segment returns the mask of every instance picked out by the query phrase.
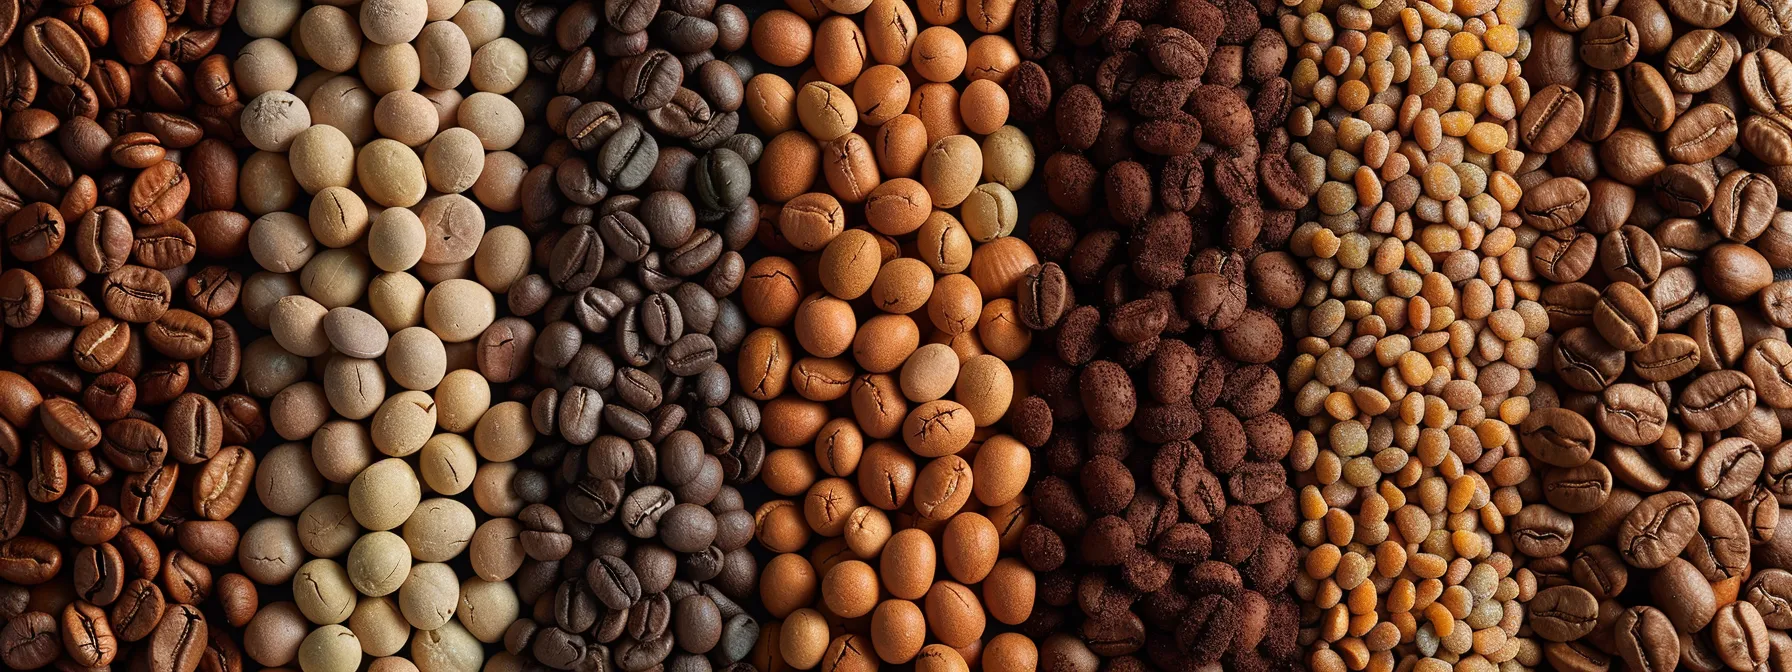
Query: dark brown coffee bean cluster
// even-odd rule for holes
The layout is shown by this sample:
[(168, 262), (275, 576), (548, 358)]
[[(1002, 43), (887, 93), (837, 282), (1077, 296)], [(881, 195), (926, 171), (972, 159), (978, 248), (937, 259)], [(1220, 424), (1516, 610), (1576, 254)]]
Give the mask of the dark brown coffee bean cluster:
[(236, 391), (242, 343), (225, 316), (237, 306), (242, 277), (226, 265), (243, 251), (248, 220), (237, 212), (237, 119), (240, 109), (229, 56), (212, 53), (233, 13), (234, 1), (159, 3), (149, 0), (58, 3), (0, 0), (0, 224), (4, 225), (0, 302), (7, 371), (0, 373), (0, 648), (0, 665), (13, 670), (129, 667), (156, 672), (194, 672), (203, 657), (216, 672), (240, 671), (242, 654), (224, 625), (242, 626), (260, 603), (251, 583), (232, 572), (240, 530), (230, 519), (247, 496), (256, 460), (247, 448), (265, 431), (261, 407)]
[(1541, 293), (1554, 342), (1542, 341), (1550, 373), (1531, 396), (1532, 413), (1517, 429), (1537, 472), (1523, 486), (1536, 495), (1513, 522), (1517, 551), (1530, 557), (1540, 590), (1528, 610), (1546, 660), (1563, 669), (1661, 666), (1697, 670), (1780, 667), (1792, 664), (1792, 620), (1784, 615), (1792, 562), (1792, 520), (1780, 507), (1791, 502), (1792, 445), (1782, 429), (1792, 409), (1792, 348), (1786, 345), (1792, 283), (1778, 273), (1792, 266), (1792, 215), (1782, 207), (1792, 185), (1792, 127), (1787, 121), (1792, 62), (1782, 39), (1792, 27), (1792, 10), (1779, 4), (1624, 1), (1604, 10), (1560, 1), (1545, 2), (1548, 23), (1538, 25), (1525, 72), (1536, 92), (1517, 129), (1530, 150), (1552, 153), (1517, 179), (1527, 189), (1519, 214), (1538, 238), (1532, 257), (1537, 274), (1555, 283)]
[(1298, 570), (1296, 546), (1287, 537), (1299, 520), (1283, 461), (1292, 442), (1292, 429), (1280, 406), (1284, 310), (1299, 296), (1299, 268), (1283, 248), (1308, 197), (1285, 158), (1291, 83), (1280, 75), (1289, 53), (1265, 6), (1247, 2), (1122, 3), (1117, 0), (1028, 0), (1016, 7), (1015, 42), (1024, 59), (1008, 86), (1018, 119), (1033, 122), (1053, 211), (1032, 219), (1028, 239), (1044, 263), (1025, 276), (1018, 301), (1020, 319), (1043, 335), (1031, 379), (1036, 395), (1021, 402), (1014, 419), (1016, 434), (1036, 452), (1032, 495), (1037, 521), (1022, 537), (1023, 558), (1040, 574), (1039, 601), (1023, 631), (1039, 639), (1063, 630), (1079, 634), (1044, 642), (1041, 669), (1092, 672), (1104, 657), (1103, 669), (1183, 669), (1191, 663), (1257, 671), (1294, 662), (1299, 609), (1287, 592)]
[(754, 137), (736, 132), (748, 67), (740, 57), (718, 58), (745, 44), (748, 23), (738, 7), (707, 2), (611, 2), (522, 2), (514, 15), (523, 32), (542, 38), (531, 47), (531, 65), (556, 81), (545, 115), (556, 136), (519, 186), (523, 224), (534, 242), (534, 272), (513, 285), (506, 300), (513, 316), (495, 322), (482, 341), (511, 341), (516, 363), (492, 370), (532, 373), (534, 426), (542, 436), (511, 486), (524, 501), (551, 505), (552, 520), (524, 520), (526, 561), (515, 579), (525, 612), (503, 638), (507, 651), (546, 668), (699, 671), (743, 666), (760, 630), (739, 601), (754, 595), (759, 564), (746, 548), (755, 524), (735, 486), (756, 479), (765, 455), (758, 402), (734, 392), (730, 360), (746, 335), (747, 319), (733, 297), (747, 268), (740, 252), (756, 231), (758, 207), (748, 195), (761, 146)]

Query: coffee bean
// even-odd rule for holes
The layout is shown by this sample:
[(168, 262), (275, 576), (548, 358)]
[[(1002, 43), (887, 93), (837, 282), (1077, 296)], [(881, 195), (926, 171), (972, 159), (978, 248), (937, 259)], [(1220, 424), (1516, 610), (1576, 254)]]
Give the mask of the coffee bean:
[(1521, 552), (1532, 557), (1548, 557), (1561, 555), (1566, 551), (1573, 534), (1573, 520), (1567, 515), (1547, 505), (1533, 504), (1522, 509), (1513, 521), (1513, 541)]
[(112, 632), (107, 614), (99, 607), (87, 602), (76, 601), (64, 609), (60, 625), (65, 636), (66, 650), (71, 659), (80, 664), (91, 667), (109, 664), (118, 652), (118, 643)]
[(158, 519), (165, 511), (172, 498), (179, 470), (176, 464), (165, 464), (158, 467), (126, 476), (124, 483), (125, 489), (121, 496), (121, 510), (128, 521), (140, 525), (146, 525)]
[(1733, 438), (1720, 441), (1707, 447), (1696, 468), (1697, 481), (1701, 488), (1715, 497), (1730, 498), (1739, 495), (1760, 473), (1763, 462), (1761, 451), (1753, 442), (1743, 438)]
[(1603, 505), (1612, 490), (1612, 473), (1603, 463), (1589, 461), (1573, 468), (1554, 468), (1545, 472), (1543, 478), (1544, 495), (1553, 507), (1570, 514), (1591, 512)]
[(1644, 387), (1626, 383), (1621, 383), (1608, 388), (1601, 396), (1596, 411), (1596, 418), (1601, 430), (1609, 433), (1617, 440), (1629, 445), (1646, 445), (1661, 437), (1668, 419), (1666, 403), (1661, 397)]
[(197, 669), (205, 649), (207, 638), (207, 625), (203, 615), (195, 607), (185, 604), (175, 604), (166, 609), (148, 642), (148, 650), (152, 660), (151, 669), (161, 672), (192, 672)]
[(10, 539), (16, 536), (22, 531), (27, 511), (29, 507), (26, 490), (26, 479), (10, 469), (0, 469), (0, 540)]
[(8, 622), (0, 631), (0, 652), (5, 652), (0, 661), (15, 669), (35, 669), (49, 665), (63, 652), (56, 619), (49, 614), (39, 611), (29, 611)]
[(1739, 71), (1741, 87), (1745, 98), (1757, 113), (1765, 114), (1780, 110), (1785, 107), (1787, 101), (1792, 101), (1792, 60), (1779, 53), (1752, 52), (1742, 56)]
[(55, 546), (41, 539), (21, 536), (0, 543), (0, 578), (22, 585), (38, 585), (51, 580), (62, 567), (62, 554)]
[(197, 239), (192, 230), (178, 221), (172, 221), (161, 225), (144, 227), (136, 231), (136, 239), (133, 249), (134, 259), (147, 267), (165, 270), (177, 267), (192, 261), (197, 252)]
[(1640, 288), (1645, 288), (1655, 283), (1662, 273), (1660, 247), (1653, 237), (1638, 227), (1622, 226), (1601, 239), (1599, 253), (1600, 266), (1611, 279)]
[(1642, 349), (1653, 341), (1659, 329), (1658, 318), (1654, 307), (1640, 289), (1628, 282), (1615, 282), (1607, 286), (1593, 312), (1593, 321), (1595, 326), (1608, 343), (1620, 350), (1627, 352), (1634, 352)]
[(1629, 576), (1627, 567), (1616, 551), (1605, 545), (1595, 545), (1585, 548), (1572, 562), (1572, 572), (1577, 585), (1592, 593), (1596, 598), (1607, 599), (1614, 598), (1622, 593), (1628, 584)]
[(25, 54), (44, 77), (57, 84), (71, 85), (87, 75), (90, 64), (89, 53), (78, 32), (58, 18), (44, 17), (33, 21), (20, 30)]
[[(186, 605), (195, 605), (204, 601), (210, 593), (212, 584), (212, 575), (209, 566), (199, 561), (194, 557), (180, 550), (174, 550), (165, 555), (160, 580), (171, 602)], [(157, 524), (169, 524), (165, 517)], [(164, 620), (168, 619), (165, 613)]]
[(143, 333), (147, 344), (166, 357), (183, 360), (195, 359), (209, 350), (212, 344), (213, 334), (210, 322), (197, 314), (181, 309), (170, 309), (154, 321), (145, 326)]
[(604, 243), (595, 230), (588, 226), (582, 225), (571, 230), (554, 249), (553, 259), (550, 263), (550, 274), (557, 286), (569, 291), (578, 291), (588, 287), (596, 277), (599, 267), (603, 264), (605, 249)]
[(1617, 619), (1615, 628), (1617, 653), (1628, 665), (1637, 666), (1662, 665), (1673, 666), (1679, 657), (1680, 647), (1673, 625), (1660, 610), (1647, 606), (1637, 606), (1624, 611)]
[[(1637, 56), (1640, 49), (1640, 37), (1636, 25), (1624, 17), (1613, 15), (1607, 15), (1591, 21), (1581, 37), (1580, 57), (1587, 65), (1602, 70), (1618, 70), (1630, 64)], [(1674, 57), (1670, 51), (1670, 62)]]
[(1570, 88), (1557, 84), (1543, 88), (1536, 94), (1521, 116), (1519, 130), (1521, 137), (1534, 152), (1552, 152), (1564, 145), (1582, 125), (1584, 110), (1581, 98)]
[(83, 451), (99, 445), (100, 429), (98, 422), (78, 404), (67, 399), (54, 398), (46, 400), (39, 408), (38, 417), (45, 430), (57, 444), (69, 449)]
[(1539, 459), (1556, 466), (1572, 468), (1584, 463), (1591, 457), (1593, 449), (1593, 427), (1583, 416), (1567, 409), (1538, 409), (1521, 425), (1520, 434), (1527, 448), (1537, 454)]
[(1746, 242), (1755, 238), (1766, 230), (1771, 217), (1772, 205), (1778, 198), (1777, 188), (1768, 180), (1761, 176), (1738, 170), (1727, 175), (1719, 182), (1711, 211), (1713, 222), (1721, 233), (1733, 241)]
[(148, 637), (156, 630), (166, 609), (163, 595), (159, 587), (147, 579), (138, 577), (128, 583), (117, 601), (113, 604), (110, 614), (111, 621), (119, 638), (127, 642), (138, 642)]
[(608, 607), (615, 610), (626, 609), (641, 597), (639, 582), (631, 568), (622, 559), (612, 556), (602, 556), (593, 562), (588, 571), (587, 581), (599, 599)]
[(146, 267), (126, 265), (107, 275), (101, 292), (103, 304), (109, 313), (127, 322), (146, 323), (155, 321), (167, 310), (172, 298), (172, 288), (167, 276)]
[(1717, 431), (1734, 426), (1754, 406), (1756, 397), (1752, 380), (1742, 372), (1731, 370), (1710, 372), (1693, 381), (1682, 394), (1676, 408), (1687, 428), (1697, 431)]
[[(598, 175), (615, 189), (626, 191), (633, 190), (646, 181), (658, 159), (658, 143), (633, 117), (624, 117), (623, 123), (603, 142), (596, 160)], [(663, 72), (667, 66), (661, 65), (657, 69)]]
[(174, 217), (185, 204), (192, 185), (180, 165), (170, 161), (161, 161), (140, 172), (130, 188), (129, 213), (140, 223), (148, 225), (161, 224)]
[(1577, 640), (1593, 630), (1598, 616), (1598, 606), (1593, 596), (1584, 589), (1577, 586), (1557, 586), (1539, 592), (1528, 606), (1531, 625), (1538, 635), (1552, 641), (1563, 642)]
[(1683, 492), (1664, 492), (1646, 498), (1625, 519), (1618, 533), (1618, 551), (1633, 566), (1650, 569), (1660, 567), (1680, 552), (1697, 534), (1699, 519), (1698, 509)]
[(76, 592), (80, 599), (102, 607), (114, 604), (122, 594), (125, 586), (126, 567), (122, 556), (115, 546), (109, 543), (101, 543), (83, 549), (76, 555), (72, 569)]
[(1650, 581), (1651, 594), (1658, 600), (1672, 595), (1672, 600), (1662, 601), (1661, 611), (1682, 631), (1695, 632), (1704, 628), (1710, 621), (1716, 609), (1716, 601), (1709, 584), (1689, 562), (1681, 558), (1674, 558), (1666, 565), (1655, 572)]

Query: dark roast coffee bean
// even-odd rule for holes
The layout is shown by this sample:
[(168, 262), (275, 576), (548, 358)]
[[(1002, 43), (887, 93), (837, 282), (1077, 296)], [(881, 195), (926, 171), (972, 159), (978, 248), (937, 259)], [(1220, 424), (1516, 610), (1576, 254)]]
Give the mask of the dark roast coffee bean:
[(587, 581), (596, 595), (605, 605), (614, 610), (625, 610), (641, 597), (640, 585), (632, 569), (620, 558), (612, 556), (601, 556), (592, 562), (587, 573)]
[(1520, 436), (1527, 449), (1547, 463), (1560, 467), (1575, 467), (1586, 462), (1592, 456), (1594, 435), (1592, 424), (1583, 416), (1568, 409), (1539, 409), (1531, 414), (1520, 427)]
[(719, 211), (732, 211), (747, 200), (751, 180), (747, 161), (733, 150), (719, 148), (703, 155), (699, 160), (694, 172), (699, 202), (707, 209)]
[(650, 49), (644, 53), (619, 62), (611, 77), (614, 92), (633, 107), (643, 111), (656, 109), (670, 102), (682, 84), (684, 71), (681, 65), (671, 53), (661, 50)]
[(15, 669), (35, 669), (47, 666), (63, 653), (63, 649), (56, 619), (49, 614), (39, 611), (29, 611), (8, 622), (4, 627), (0, 627), (0, 661)]
[(599, 177), (616, 189), (625, 191), (632, 190), (644, 183), (650, 175), (658, 157), (658, 144), (634, 118), (625, 118), (620, 127), (604, 141), (596, 159), (596, 165)]

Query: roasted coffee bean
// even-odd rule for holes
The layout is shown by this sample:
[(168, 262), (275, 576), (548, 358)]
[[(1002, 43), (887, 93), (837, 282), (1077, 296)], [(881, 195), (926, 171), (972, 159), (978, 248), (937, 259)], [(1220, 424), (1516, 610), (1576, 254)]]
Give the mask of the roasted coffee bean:
[(118, 652), (118, 643), (111, 629), (109, 618), (105, 611), (91, 603), (78, 600), (64, 609), (60, 625), (65, 635), (65, 649), (71, 659), (84, 666), (92, 667), (110, 664)]
[(56, 619), (49, 614), (39, 611), (31, 611), (22, 614), (0, 628), (0, 652), (5, 652), (0, 661), (15, 669), (34, 669), (47, 666), (63, 653), (63, 649)]
[(102, 607), (111, 605), (120, 597), (127, 581), (126, 568), (123, 557), (115, 546), (109, 543), (102, 543), (84, 548), (76, 556), (72, 570), (77, 595), (83, 600)]
[(1680, 650), (1678, 637), (1674, 626), (1660, 610), (1647, 606), (1630, 607), (1617, 617), (1614, 629), (1617, 653), (1630, 666), (1639, 668), (1660, 666), (1664, 669), (1673, 667), (1679, 658)]
[(55, 546), (39, 538), (20, 536), (0, 543), (0, 578), (22, 585), (36, 585), (44, 583), (55, 577), (62, 565), (62, 554)]
[(587, 581), (600, 600), (612, 610), (625, 610), (640, 598), (640, 585), (633, 571), (622, 559), (612, 556), (602, 556), (593, 562), (588, 571)]
[(119, 638), (127, 642), (138, 642), (150, 636), (156, 629), (167, 609), (161, 589), (148, 579), (138, 577), (127, 584), (118, 600), (114, 603), (110, 612), (111, 621)]
[(1552, 641), (1564, 642), (1576, 640), (1590, 633), (1595, 627), (1599, 614), (1598, 603), (1592, 594), (1578, 586), (1557, 586), (1539, 592), (1528, 606), (1531, 624), (1539, 636)]
[(1693, 381), (1680, 396), (1678, 404), (1676, 408), (1687, 428), (1696, 431), (1718, 431), (1732, 427), (1744, 417), (1755, 404), (1756, 398), (1752, 380), (1740, 371), (1726, 370), (1708, 373)]
[(1617, 553), (1608, 546), (1596, 545), (1585, 548), (1572, 562), (1572, 572), (1577, 585), (1592, 593), (1596, 598), (1610, 599), (1622, 594), (1629, 581), (1628, 569)]
[(110, 460), (115, 464), (129, 471), (141, 473), (160, 468), (167, 457), (169, 448), (166, 436), (158, 427), (146, 421), (134, 418), (126, 418), (106, 426), (100, 446)]
[(129, 522), (140, 525), (147, 525), (160, 518), (172, 499), (179, 472), (178, 464), (165, 464), (158, 467), (126, 476), (124, 482), (124, 491), (120, 494), (121, 511)]
[(1618, 532), (1618, 550), (1631, 565), (1642, 568), (1657, 568), (1679, 553), (1696, 536), (1699, 520), (1698, 509), (1687, 495), (1677, 492), (1665, 492), (1646, 498), (1625, 519)]
[(1627, 282), (1615, 282), (1607, 286), (1593, 312), (1593, 323), (1599, 332), (1613, 347), (1626, 352), (1635, 352), (1650, 344), (1658, 334), (1659, 323), (1655, 308), (1644, 293), (1634, 285)]
[(145, 267), (126, 265), (106, 275), (101, 293), (104, 306), (110, 314), (124, 321), (134, 323), (148, 323), (160, 318), (167, 310), (172, 297), (172, 287), (166, 275)]
[(148, 651), (153, 661), (150, 666), (158, 672), (192, 672), (197, 669), (204, 652), (207, 640), (207, 625), (203, 615), (194, 607), (185, 603), (168, 606), (148, 642)]
[(1537, 93), (1526, 107), (1520, 122), (1520, 136), (1532, 150), (1545, 153), (1555, 151), (1568, 141), (1581, 126), (1584, 112), (1582, 101), (1577, 93), (1568, 87), (1559, 84), (1546, 87)]
[(1537, 454), (1539, 459), (1559, 467), (1576, 467), (1586, 462), (1592, 455), (1594, 438), (1593, 427), (1584, 416), (1569, 410), (1559, 409), (1540, 409), (1530, 415), (1520, 428), (1520, 435), (1527, 448)]

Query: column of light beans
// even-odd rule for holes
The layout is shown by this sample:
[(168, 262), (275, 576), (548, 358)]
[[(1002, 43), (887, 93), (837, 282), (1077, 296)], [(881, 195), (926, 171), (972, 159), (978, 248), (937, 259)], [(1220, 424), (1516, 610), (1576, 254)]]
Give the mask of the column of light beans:
[(1314, 670), (1494, 670), (1539, 665), (1542, 652), (1523, 627), (1523, 607), (1538, 588), (1507, 527), (1525, 504), (1531, 469), (1515, 429), (1525, 420), (1550, 320), (1543, 310), (1529, 252), (1538, 235), (1514, 213), (1522, 194), (1515, 175), (1536, 159), (1517, 149), (1516, 120), (1530, 97), (1518, 63), (1527, 54), (1535, 5), (1517, 1), (1485, 0), (1453, 3), (1305, 3), (1284, 17), (1281, 28), (1294, 53), (1292, 83), (1303, 104), (1290, 116), (1291, 162), (1315, 195), (1289, 245), (1310, 271), (1306, 294), (1290, 320), (1297, 354), (1286, 375), (1295, 410), (1304, 418), (1291, 455), (1303, 521), (1294, 534), (1307, 551), (1296, 587), (1305, 606), (1301, 632)]
[[(239, 24), (251, 38), (237, 61), (237, 80), (243, 91), (242, 134), (255, 149), (243, 168), (244, 203), (254, 216), (247, 247), (261, 270), (246, 281), (244, 304), (249, 320), (272, 334), (247, 345), (243, 371), (252, 394), (269, 399), (270, 428), (284, 441), (263, 457), (255, 486), (274, 517), (253, 525), (240, 552), (255, 581), (291, 584), (293, 601), (268, 604), (244, 630), (246, 652), (256, 663), (320, 672), (353, 672), (368, 658), (380, 672), (472, 672), (486, 663), (482, 644), (499, 641), (520, 610), (510, 578), (524, 559), (514, 518), (524, 506), (509, 482), (536, 436), (525, 404), (495, 398), (482, 370), (498, 355), (478, 340), (496, 316), (496, 297), (529, 270), (530, 238), (517, 226), (489, 226), (486, 216), (518, 210), (517, 188), (526, 168), (525, 107), (545, 102), (545, 84), (531, 80), (524, 47), (505, 36), (506, 13), (488, 0), (370, 0), (361, 4), (264, 1), (243, 4)], [(470, 555), (471, 575), (447, 563)], [(318, 68), (300, 80), (302, 60)]]

